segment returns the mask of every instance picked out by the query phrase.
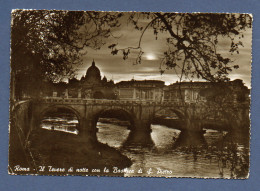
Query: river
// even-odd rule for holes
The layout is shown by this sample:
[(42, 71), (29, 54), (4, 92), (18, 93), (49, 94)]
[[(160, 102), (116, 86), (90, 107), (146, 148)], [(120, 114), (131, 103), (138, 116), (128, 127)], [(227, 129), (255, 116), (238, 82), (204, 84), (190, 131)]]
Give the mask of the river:
[[(226, 178), (230, 178), (235, 176), (235, 170), (241, 168), (241, 164), (238, 164), (237, 161), (228, 160), (230, 153), (226, 145), (223, 149), (223, 152), (217, 149), (216, 143), (221, 142), (228, 132), (221, 132), (214, 130), (207, 129), (204, 135), (206, 141), (208, 145), (207, 148), (188, 148), (174, 149), (173, 145), (178, 138), (180, 131), (175, 129), (173, 129), (160, 125), (152, 125), (151, 137), (154, 143), (152, 147), (145, 148), (141, 146), (124, 146), (124, 143), (130, 131), (127, 127), (104, 123), (98, 123), (96, 127), (100, 130), (97, 134), (98, 140), (103, 143), (107, 144), (111, 147), (117, 148), (125, 155), (133, 161), (133, 163), (129, 170), (135, 170), (135, 173), (126, 173), (125, 176), (154, 176), (185, 177), (195, 177)], [(235, 144), (237, 148), (236, 153), (238, 156), (242, 155), (246, 148), (244, 144)], [(138, 173), (138, 169), (142, 169), (142, 173)], [(235, 168), (233, 163), (236, 163)]]
[[(181, 131), (161, 125), (151, 125), (151, 138), (153, 145), (145, 147), (141, 145), (132, 145), (125, 144), (130, 132), (129, 129), (121, 124), (115, 124), (103, 122), (98, 122), (97, 125), (98, 130), (97, 135), (97, 140), (100, 142), (118, 150), (132, 161), (132, 165), (126, 171), (125, 176), (138, 176), (189, 177), (212, 178), (243, 178), (247, 176), (249, 165), (249, 152), (248, 145), (243, 142), (239, 142), (229, 141), (228, 132), (205, 129), (204, 137), (207, 145), (206, 147), (176, 148), (173, 146), (180, 136)], [(77, 134), (75, 119), (63, 120), (59, 118), (46, 118), (43, 122), (42, 128), (51, 130), (52, 126), (48, 125), (52, 120), (52, 124), (58, 123), (56, 130)], [(73, 126), (70, 127), (66, 126), (69, 124)]]

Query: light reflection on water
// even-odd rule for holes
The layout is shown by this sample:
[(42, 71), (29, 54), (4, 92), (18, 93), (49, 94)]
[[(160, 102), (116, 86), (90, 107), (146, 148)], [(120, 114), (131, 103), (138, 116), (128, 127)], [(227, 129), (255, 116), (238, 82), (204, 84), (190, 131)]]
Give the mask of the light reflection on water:
[[(125, 174), (125, 176), (158, 176), (181, 177), (212, 177), (210, 178), (218, 177), (231, 178), (230, 165), (223, 166), (219, 164), (219, 159), (216, 153), (209, 153), (205, 150), (202, 149), (198, 150), (185, 151), (178, 149), (173, 149), (174, 143), (180, 133), (179, 130), (172, 129), (159, 125), (152, 125), (152, 131), (151, 135), (154, 145), (152, 148), (144, 148), (140, 146), (130, 146), (126, 147), (122, 145), (127, 138), (130, 131), (126, 127), (103, 123), (98, 123), (97, 127), (99, 130), (97, 137), (100, 142), (105, 143), (112, 147), (119, 149), (123, 154), (130, 158), (133, 162), (132, 166), (127, 169), (134, 169), (136, 173), (141, 168), (144, 173)], [(221, 132), (213, 130), (206, 130), (204, 136), (208, 145), (210, 145), (222, 139), (226, 132)], [(151, 167), (150, 174), (147, 173)], [(243, 146), (241, 146), (243, 150)]]
[(77, 129), (78, 123), (79, 123), (77, 119), (76, 118), (72, 116), (68, 117), (60, 116), (62, 117), (46, 117), (42, 120), (40, 125), (41, 127), (41, 128), (49, 130), (61, 131), (74, 134), (78, 134), (79, 133)]
[[(227, 132), (221, 132), (214, 130), (206, 130), (204, 137), (208, 145), (207, 149), (202, 148), (196, 149), (191, 148), (183, 149), (174, 148), (174, 145), (179, 136), (181, 131), (160, 125), (152, 125), (151, 138), (154, 144), (150, 147), (144, 147), (140, 145), (131, 145), (126, 144), (130, 134), (130, 130), (126, 126), (102, 122), (98, 122), (97, 125), (98, 130), (97, 134), (97, 138), (99, 142), (106, 144), (111, 147), (118, 149), (121, 153), (131, 159), (133, 163), (128, 169), (135, 170), (135, 173), (126, 173), (125, 176), (148, 176), (191, 177), (208, 177), (212, 178), (216, 177), (230, 178), (235, 175), (230, 170), (236, 171), (237, 166), (237, 162), (243, 154), (249, 155), (245, 152), (245, 146), (242, 144), (236, 144), (235, 150), (228, 148), (228, 145), (223, 145), (223, 139)], [(78, 127), (78, 121), (75, 117), (67, 116), (65, 117), (58, 116), (54, 117), (47, 117), (42, 120), (41, 127), (45, 129), (61, 131), (69, 133), (78, 134), (77, 125)], [(220, 143), (222, 144), (223, 150), (219, 151), (216, 145)], [(232, 157), (238, 157), (232, 163)], [(142, 173), (137, 173), (138, 169), (142, 169)], [(242, 163), (246, 163), (243, 160)]]
[(106, 144), (108, 144), (110, 147), (119, 148), (123, 145), (123, 143), (127, 138), (130, 132), (130, 130), (128, 130), (126, 126), (120, 126), (109, 123), (102, 123), (98, 122), (97, 125), (98, 130), (97, 137), (99, 142)]

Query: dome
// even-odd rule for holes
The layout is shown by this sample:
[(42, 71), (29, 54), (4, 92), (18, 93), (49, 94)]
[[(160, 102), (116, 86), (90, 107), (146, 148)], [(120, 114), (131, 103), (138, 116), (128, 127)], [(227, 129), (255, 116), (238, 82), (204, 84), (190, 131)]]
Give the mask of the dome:
[(93, 59), (92, 65), (88, 68), (88, 69), (86, 73), (86, 80), (90, 82), (97, 82), (101, 81), (100, 69), (99, 71), (98, 67), (95, 66), (95, 63)]

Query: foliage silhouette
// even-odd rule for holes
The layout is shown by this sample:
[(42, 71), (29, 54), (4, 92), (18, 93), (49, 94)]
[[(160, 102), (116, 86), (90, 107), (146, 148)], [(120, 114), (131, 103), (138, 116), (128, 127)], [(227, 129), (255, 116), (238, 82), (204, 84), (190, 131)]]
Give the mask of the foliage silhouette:
[(132, 50), (138, 50), (139, 53), (136, 59), (136, 64), (141, 64), (143, 52), (143, 49), (141, 43), (144, 35), (147, 30), (153, 30), (156, 40), (163, 34), (168, 34), (168, 38), (165, 38), (165, 42), (168, 48), (164, 53), (160, 64), (161, 74), (163, 74), (166, 69), (174, 69), (178, 75), (180, 73), (180, 82), (184, 76), (189, 79), (200, 78), (211, 82), (228, 81), (228, 74), (234, 69), (240, 68), (238, 65), (231, 65), (232, 62), (230, 58), (226, 58), (219, 53), (218, 44), (220, 40), (224, 38), (228, 42), (230, 42), (229, 52), (239, 54), (239, 47), (244, 45), (240, 39), (244, 37), (243, 33), (247, 28), (251, 28), (252, 17), (247, 14), (220, 14), (198, 13), (155, 13), (145, 12), (143, 13), (131, 13), (128, 19), (129, 23), (132, 23), (135, 29), (141, 31), (140, 39), (136, 47), (117, 48), (117, 44), (112, 44), (107, 47), (111, 49), (111, 54), (115, 55), (122, 52), (123, 59), (127, 59)]
[[(87, 53), (87, 48), (98, 49), (105, 44), (105, 40), (111, 35), (111, 28), (120, 26), (118, 19), (123, 15), (119, 13), (87, 12), (81, 11), (64, 11), (32, 10), (15, 10), (12, 12), (11, 35), (11, 57), (12, 81), (11, 86), (15, 86), (17, 90), (22, 89), (26, 89), (32, 90), (39, 89), (42, 81), (59, 82), (74, 76), (76, 69), (76, 67), (82, 63), (82, 56)], [(30, 87), (25, 86), (29, 83)]]

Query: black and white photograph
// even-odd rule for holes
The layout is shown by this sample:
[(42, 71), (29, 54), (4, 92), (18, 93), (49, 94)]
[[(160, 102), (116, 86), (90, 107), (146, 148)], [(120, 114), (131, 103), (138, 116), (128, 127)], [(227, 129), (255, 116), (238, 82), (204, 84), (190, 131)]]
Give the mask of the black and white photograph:
[(252, 36), (252, 15), (245, 13), (197, 13), (153, 12), (118, 12), (51, 10), (32, 10), (14, 9), (11, 14), (10, 86), (9, 155), (8, 173), (12, 175), (97, 176), (130, 177), (160, 177), (245, 179), (249, 178), (250, 156), (250, 127)]

